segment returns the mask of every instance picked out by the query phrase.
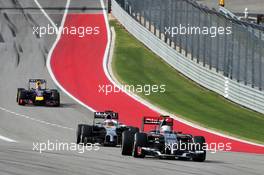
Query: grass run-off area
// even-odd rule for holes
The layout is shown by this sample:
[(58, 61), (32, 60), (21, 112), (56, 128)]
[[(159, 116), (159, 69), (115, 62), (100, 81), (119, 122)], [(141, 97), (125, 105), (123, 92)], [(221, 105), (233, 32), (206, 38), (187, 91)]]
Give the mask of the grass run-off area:
[(155, 105), (171, 113), (178, 115), (187, 120), (208, 128), (233, 136), (264, 144), (264, 115), (241, 107), (226, 100), (224, 98), (217, 94), (199, 86), (195, 83), (185, 77), (166, 63), (159, 57), (153, 53), (124, 29), (117, 21), (111, 21), (111, 26), (114, 26), (116, 33), (116, 42), (112, 66), (116, 77), (122, 84), (135, 85), (143, 85), (147, 84), (154, 85), (166, 85), (166, 89), (165, 93), (153, 93), (150, 95), (144, 95), (144, 93), (139, 93), (140, 96)]

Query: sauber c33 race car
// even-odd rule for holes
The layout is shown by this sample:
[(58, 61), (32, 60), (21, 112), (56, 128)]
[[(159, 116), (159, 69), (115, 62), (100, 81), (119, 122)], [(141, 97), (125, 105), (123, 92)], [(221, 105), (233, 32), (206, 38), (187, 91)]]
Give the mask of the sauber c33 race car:
[(94, 115), (93, 125), (80, 124), (78, 125), (77, 132), (77, 144), (96, 144), (96, 143), (100, 144), (104, 146), (116, 146), (121, 144), (122, 134), (125, 131), (129, 131), (133, 133), (139, 132), (139, 128), (134, 127), (130, 126), (126, 126), (118, 122), (118, 113), (111, 111), (107, 111), (103, 112), (95, 112)]
[[(190, 160), (202, 162), (206, 160), (206, 147), (205, 138), (202, 136), (193, 136), (189, 134), (184, 134), (172, 130), (173, 124), (173, 119), (167, 116), (163, 116), (159, 117), (143, 117), (142, 132), (135, 133), (128, 130), (122, 133), (122, 142), (121, 147), (122, 155), (126, 155), (133, 156), (137, 158), (143, 158), (146, 156), (152, 156), (162, 158), (168, 158)], [(154, 130), (150, 130), (149, 132), (144, 132), (144, 125), (148, 125), (148, 129), (152, 129), (149, 127), (154, 126)]]
[(42, 79), (29, 79), (28, 85), (28, 89), (22, 88), (18, 88), (17, 92), (17, 96), (16, 100), (19, 105), (24, 105), (29, 104), (43, 106), (56, 106), (56, 107), (60, 106), (60, 95), (57, 89), (47, 89), (47, 84), (46, 80)]

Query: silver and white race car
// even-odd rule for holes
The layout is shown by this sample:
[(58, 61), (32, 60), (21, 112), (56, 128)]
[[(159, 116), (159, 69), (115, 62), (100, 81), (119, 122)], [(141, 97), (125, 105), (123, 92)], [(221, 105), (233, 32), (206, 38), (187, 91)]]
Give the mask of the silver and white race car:
[(87, 144), (89, 143), (94, 144), (98, 143), (105, 146), (116, 146), (121, 144), (122, 138), (122, 133), (125, 131), (129, 130), (130, 132), (135, 133), (139, 132), (139, 129), (135, 127), (129, 126), (119, 123), (118, 118), (118, 113), (111, 111), (105, 111), (103, 112), (96, 112), (94, 113), (94, 117), (93, 124), (91, 125), (83, 124), (79, 124), (77, 130), (77, 144)]
[[(193, 136), (190, 134), (182, 134), (181, 132), (173, 131), (173, 119), (168, 116), (162, 116), (160, 117), (144, 117), (143, 120), (141, 132), (134, 133), (129, 131), (123, 132), (121, 149), (122, 151), (122, 155), (131, 155), (137, 158), (143, 158), (146, 156), (150, 156), (162, 158), (188, 159), (201, 162), (205, 161), (206, 157), (206, 144), (204, 136)], [(147, 132), (144, 132), (144, 125), (154, 125), (154, 131), (153, 129)]]

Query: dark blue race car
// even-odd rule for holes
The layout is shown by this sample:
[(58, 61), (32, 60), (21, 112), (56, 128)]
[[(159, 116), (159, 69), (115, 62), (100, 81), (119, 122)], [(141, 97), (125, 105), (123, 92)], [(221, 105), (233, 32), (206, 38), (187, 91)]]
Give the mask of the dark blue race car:
[(60, 106), (60, 95), (57, 89), (47, 89), (47, 84), (46, 80), (42, 79), (30, 79), (28, 83), (28, 89), (22, 88), (18, 88), (17, 92), (17, 96), (16, 100), (19, 105), (24, 105), (28, 104), (44, 106), (56, 106), (56, 107)]

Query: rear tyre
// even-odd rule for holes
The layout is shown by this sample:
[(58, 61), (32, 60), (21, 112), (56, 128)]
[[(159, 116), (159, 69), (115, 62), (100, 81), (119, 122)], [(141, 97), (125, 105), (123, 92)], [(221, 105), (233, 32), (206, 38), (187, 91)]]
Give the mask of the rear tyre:
[(79, 124), (77, 130), (77, 139), (76, 143), (78, 144), (87, 142), (85, 143), (87, 143), (88, 141), (92, 136), (92, 126), (83, 124)]
[(127, 130), (123, 132), (122, 135), (121, 151), (121, 154), (124, 155), (130, 156), (132, 155), (134, 140), (134, 132), (132, 132), (128, 130)]
[(133, 152), (133, 156), (137, 158), (144, 158), (145, 156), (144, 151), (140, 148), (148, 146), (147, 145), (147, 134), (145, 133), (137, 133), (136, 132), (135, 137)]
[(138, 133), (139, 132), (139, 128), (137, 127), (131, 127), (133, 126), (129, 127), (129, 131), (133, 132), (134, 133)]
[(205, 152), (200, 154), (194, 155), (193, 160), (194, 161), (198, 162), (202, 162), (205, 161), (206, 157), (206, 149), (204, 149), (205, 147), (206, 142), (204, 137), (202, 136), (195, 136), (194, 138), (194, 142), (196, 146), (195, 145), (194, 151), (203, 151)]
[(18, 105), (23, 105), (21, 106), (25, 105), (25, 101), (24, 101), (26, 98), (26, 92), (21, 89), (18, 89), (17, 96), (17, 101)]
[(18, 88), (17, 91), (16, 101), (18, 104), (18, 100), (19, 92), (25, 89), (23, 88)]
[(54, 105), (55, 107), (59, 107), (60, 105), (60, 95), (58, 91), (52, 91), (52, 96), (55, 103)]

